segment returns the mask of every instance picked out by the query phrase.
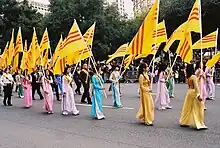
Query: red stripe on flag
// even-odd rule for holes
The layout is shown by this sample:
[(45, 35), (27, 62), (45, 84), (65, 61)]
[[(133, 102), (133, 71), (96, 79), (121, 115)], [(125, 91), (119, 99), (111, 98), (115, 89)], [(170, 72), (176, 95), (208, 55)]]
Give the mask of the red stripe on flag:
[(80, 34), (77, 34), (73, 36), (68, 36), (68, 38), (66, 39), (66, 43), (67, 42), (72, 39), (80, 37)]
[(199, 20), (199, 17), (192, 17), (188, 20), (190, 21), (195, 20)]
[[(164, 31), (165, 31), (165, 28), (160, 28), (162, 29), (158, 29), (157, 32)], [(156, 33), (155, 29), (154, 32), (155, 33)]]
[(163, 30), (165, 31), (159, 31), (152, 34), (154, 35), (162, 33), (165, 33), (167, 31)]
[(210, 35), (203, 38), (206, 39), (204, 38), (216, 37), (216, 35)]
[[(145, 24), (143, 22), (142, 27), (141, 31), (142, 29), (141, 36), (141, 41), (140, 54), (142, 54), (143, 49), (141, 48), (143, 48), (144, 34), (144, 30)], [(125, 47), (125, 49), (126, 49), (126, 48)]]
[[(165, 36), (166, 36), (166, 33), (160, 33), (162, 34), (157, 34), (157, 38), (158, 37)], [(156, 36), (154, 34), (153, 38), (155, 38)]]
[(140, 35), (139, 31), (137, 36), (136, 43), (136, 54), (138, 54), (139, 48), (139, 39)]
[(68, 45), (77, 41), (81, 40), (81, 36), (80, 38), (77, 38), (73, 40), (71, 40), (65, 43), (64, 47), (68, 46)]
[(200, 15), (199, 14), (198, 12), (194, 12), (192, 13), (191, 13), (190, 17), (193, 17), (195, 14), (195, 17)]
[(77, 30), (73, 32), (70, 32), (68, 35), (68, 36), (78, 33), (78, 30)]
[(212, 42), (216, 42), (216, 39), (212, 39), (214, 40), (203, 41), (202, 43), (207, 43)]
[(201, 40), (214, 40), (212, 39), (216, 40), (216, 37), (211, 37), (209, 38), (204, 38)]
[(182, 59), (184, 60), (182, 61), (184, 61), (187, 55), (190, 50), (190, 45), (188, 45), (187, 47), (187, 51), (186, 49), (185, 52)]
[(185, 39), (183, 44), (179, 52), (180, 57), (181, 56), (183, 51), (184, 50), (186, 45), (187, 45), (186, 39)]

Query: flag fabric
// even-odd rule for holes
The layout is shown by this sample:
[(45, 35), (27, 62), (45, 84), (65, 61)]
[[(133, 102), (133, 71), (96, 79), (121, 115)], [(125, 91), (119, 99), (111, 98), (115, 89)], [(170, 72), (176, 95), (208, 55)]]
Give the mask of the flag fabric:
[[(202, 44), (203, 50), (205, 48), (209, 48), (214, 47), (217, 45), (216, 41), (217, 42), (216, 38), (217, 40), (217, 31), (214, 32), (202, 38)], [(194, 44), (192, 48), (195, 49), (200, 49), (201, 47), (201, 40), (200, 40), (195, 43)]]
[(145, 58), (150, 55), (155, 55), (156, 54), (158, 49), (160, 45), (156, 47), (155, 46), (153, 47), (152, 48), (150, 53), (148, 54), (144, 54), (136, 56), (135, 59)]
[(54, 65), (58, 57), (58, 54), (57, 54), (59, 50), (61, 50), (63, 47), (63, 41), (62, 34), (60, 38), (60, 39), (57, 45), (53, 55), (50, 62), (50, 66), (48, 67), (52, 68)]
[(35, 64), (36, 60), (35, 61), (36, 58), (34, 49), (32, 43), (31, 43), (29, 47), (29, 49), (27, 53), (27, 61), (25, 61), (25, 64), (29, 65), (28, 66), (28, 72), (29, 74), (33, 72), (36, 66)]
[(160, 44), (167, 41), (167, 34), (166, 30), (165, 21), (163, 20), (162, 22), (157, 25), (157, 30), (158, 31), (154, 30), (153, 35), (153, 37), (156, 41), (156, 45), (159, 46), (160, 46)]
[(95, 22), (86, 32), (83, 36), (84, 39), (86, 43), (86, 45), (90, 47), (91, 49), (93, 42), (94, 35), (95, 29), (95, 24), (96, 26)]
[(49, 37), (48, 33), (47, 28), (46, 28), (41, 41), (40, 46), (40, 52), (43, 53), (46, 49), (50, 49), (50, 44)]
[(8, 46), (9, 50), (8, 48), (9, 52), (8, 50), (8, 56), (6, 66), (8, 66), (12, 64), (12, 61), (14, 53), (14, 30), (13, 28), (12, 33), (11, 40), (9, 44), (9, 48)]
[(49, 49), (46, 49), (46, 51), (44, 57), (42, 59), (42, 65), (44, 69), (47, 69), (48, 67), (47, 68), (48, 64), (48, 59), (49, 53)]
[(127, 51), (128, 47), (128, 43), (126, 44), (124, 44), (119, 47), (114, 54), (110, 55), (109, 54), (109, 58), (106, 63), (106, 64), (110, 63), (112, 60), (118, 57), (122, 57), (128, 54)]
[(25, 40), (25, 42), (23, 54), (21, 63), (20, 67), (22, 71), (23, 69), (23, 71), (27, 69), (28, 69), (28, 58), (27, 45), (27, 40)]
[(9, 47), (8, 49), (9, 43), (8, 41), (5, 47), (4, 51), (2, 55), (1, 61), (0, 62), (2, 67), (5, 68), (7, 67), (7, 63), (9, 52)]
[(126, 59), (125, 57), (124, 64), (125, 65), (124, 69), (128, 69), (132, 61), (134, 60), (135, 56), (133, 55), (129, 55)]
[(64, 43), (63, 44), (63, 48), (59, 50), (57, 54), (58, 54), (59, 58), (60, 59), (61, 59), (67, 56), (70, 57), (68, 56), (73, 56), (73, 53), (77, 51), (78, 50), (83, 50), (87, 48), (86, 44), (79, 29), (77, 22), (74, 19), (74, 23)]
[(23, 52), (23, 44), (22, 40), (21, 27), (19, 27), (18, 34), (17, 33), (16, 43), (14, 51), (14, 54), (13, 67), (16, 72), (18, 70), (19, 62), (19, 53), (22, 52)]
[(168, 40), (164, 48), (164, 51), (167, 52), (171, 46), (176, 40), (180, 40), (184, 39), (186, 26), (187, 26), (187, 22), (184, 23), (177, 28), (172, 34)]
[(74, 56), (70, 57), (68, 55), (66, 60), (67, 64), (71, 65), (73, 64), (77, 64), (79, 61), (84, 60), (88, 58), (92, 55), (92, 51), (91, 50), (93, 42), (95, 27), (95, 22), (86, 32), (83, 36), (85, 42), (87, 46), (87, 48), (79, 50), (77, 50), (74, 54)]
[(196, 0), (190, 14), (188, 18), (187, 25), (187, 32), (193, 31), (194, 32), (200, 33), (201, 31), (200, 27), (201, 23), (200, 25), (201, 19), (201, 14), (200, 16), (201, 12), (201, 4), (200, 0)]
[(31, 42), (32, 46), (31, 45), (32, 49), (31, 53), (33, 53), (32, 58), (33, 56), (34, 64), (33, 62), (33, 67), (35, 67), (39, 65), (42, 65), (42, 56), (40, 51), (40, 47), (38, 41), (35, 28), (34, 29), (32, 40), (32, 44)]
[(152, 46), (155, 42), (155, 40), (152, 36), (154, 32), (154, 30), (156, 30), (157, 23), (158, 23), (159, 5), (159, 0), (156, 0), (156, 1), (149, 12), (143, 23), (139, 29), (137, 33), (129, 45), (128, 49), (128, 53), (133, 55), (135, 56), (139, 54), (147, 54), (149, 53)]
[(65, 65), (66, 61), (66, 58), (62, 58), (62, 59), (57, 60), (54, 67), (53, 73), (54, 75), (61, 74), (64, 72)]
[(185, 39), (180, 41), (180, 43), (178, 48), (176, 52), (181, 58), (184, 62), (189, 63), (190, 63), (193, 57), (192, 44), (191, 34), (190, 32), (186, 32), (185, 35)]
[(212, 57), (212, 59), (208, 60), (208, 62), (206, 64), (207, 67), (212, 68), (214, 65), (215, 67), (215, 65), (219, 60), (220, 62), (220, 52), (217, 53), (217, 54)]

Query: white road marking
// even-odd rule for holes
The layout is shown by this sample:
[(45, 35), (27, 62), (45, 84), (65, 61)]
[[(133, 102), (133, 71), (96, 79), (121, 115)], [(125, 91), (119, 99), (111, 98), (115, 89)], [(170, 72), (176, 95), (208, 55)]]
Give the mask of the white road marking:
[[(75, 105), (80, 106), (91, 107), (91, 105), (87, 104), (77, 104)], [(119, 109), (129, 110), (133, 110), (135, 108), (126, 107), (121, 108)], [(104, 104), (103, 108), (116, 108), (112, 106), (105, 106)]]

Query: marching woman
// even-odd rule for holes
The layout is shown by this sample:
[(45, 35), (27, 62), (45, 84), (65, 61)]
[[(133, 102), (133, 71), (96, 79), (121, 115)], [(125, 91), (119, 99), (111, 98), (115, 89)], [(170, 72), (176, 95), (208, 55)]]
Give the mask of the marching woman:
[(75, 104), (74, 93), (71, 85), (72, 85), (73, 80), (70, 76), (71, 69), (70, 67), (66, 67), (64, 70), (64, 74), (62, 79), (63, 95), (61, 104), (62, 106), (62, 114), (65, 115), (69, 115), (67, 114), (71, 113), (76, 116), (79, 115), (79, 110), (77, 109)]
[(140, 107), (138, 113), (137, 112), (136, 118), (137, 118), (144, 121), (144, 124), (148, 126), (152, 126), (153, 125), (154, 117), (154, 105), (151, 93), (152, 93), (151, 86), (151, 82), (149, 77), (147, 73), (148, 69), (148, 68), (147, 64), (142, 63), (139, 67), (139, 72), (138, 77), (139, 75), (140, 92)]
[[(200, 90), (200, 96), (202, 99), (205, 106), (206, 96), (207, 98), (206, 86), (205, 82), (206, 82), (205, 74), (204, 73), (203, 68), (201, 68), (201, 64), (202, 63), (198, 62), (197, 61), (195, 74), (197, 77), (197, 79)], [(206, 110), (206, 106), (204, 109)]]
[(170, 106), (170, 99), (168, 94), (168, 90), (165, 83), (166, 81), (166, 75), (165, 71), (166, 69), (166, 65), (163, 63), (162, 62), (159, 68), (159, 72), (158, 70), (159, 77), (157, 87), (157, 93), (155, 103), (158, 109), (159, 110), (172, 109), (172, 106)]
[(111, 74), (109, 79), (112, 83), (112, 95), (114, 107), (121, 108), (122, 106), (120, 99), (119, 83), (119, 81), (121, 77), (119, 72), (119, 68), (117, 67), (113, 67), (112, 70), (113, 68), (113, 72)]
[(24, 76), (22, 78), (22, 85), (24, 89), (24, 105), (26, 108), (30, 108), (32, 105), (32, 89), (31, 82), (32, 84), (32, 79), (31, 75), (28, 74), (28, 70), (24, 70)]
[(181, 126), (185, 127), (190, 126), (194, 127), (198, 129), (207, 129), (207, 128), (204, 123), (204, 105), (200, 96), (200, 92), (197, 80), (197, 78), (194, 74), (195, 72), (193, 64), (188, 64), (186, 70), (187, 79), (188, 83), (188, 89), (184, 104), (182, 110), (180, 121), (180, 126)]
[(103, 87), (104, 81), (100, 74), (101, 70), (101, 67), (97, 67), (97, 69), (98, 71), (94, 73), (94, 75), (92, 77), (92, 113), (91, 113), (93, 118), (95, 118), (99, 120), (105, 119), (105, 117), (103, 113), (102, 102), (103, 96), (103, 92), (104, 88)]
[(206, 74), (206, 83), (207, 95), (207, 99), (214, 100), (216, 99), (214, 99), (215, 97), (215, 85), (213, 81), (213, 74), (214, 68), (211, 69), (211, 68), (206, 67), (205, 76)]
[(42, 77), (42, 82), (44, 94), (44, 103), (43, 107), (46, 111), (48, 114), (52, 114), (53, 112), (53, 92), (51, 84), (53, 83), (53, 79), (50, 74), (50, 71), (48, 70), (46, 70), (46, 75)]
[(21, 76), (22, 78), (21, 74), (21, 70), (19, 68), (18, 73), (15, 77), (16, 83), (16, 87), (18, 87), (18, 94), (19, 98), (23, 98), (23, 92), (24, 94), (23, 89), (21, 82)]

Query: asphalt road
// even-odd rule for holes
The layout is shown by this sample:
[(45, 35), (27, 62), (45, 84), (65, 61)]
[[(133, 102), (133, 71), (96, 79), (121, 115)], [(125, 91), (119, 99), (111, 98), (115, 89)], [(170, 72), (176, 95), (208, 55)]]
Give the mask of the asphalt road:
[[(54, 115), (46, 115), (42, 107), (43, 101), (39, 100), (35, 100), (33, 106), (29, 109), (23, 109), (23, 99), (16, 98), (17, 94), (14, 94), (13, 101), (13, 107), (8, 107), (0, 106), (0, 148), (88, 148), (169, 148), (220, 148), (220, 86), (216, 86), (216, 101), (208, 101), (207, 106), (208, 110), (205, 113), (205, 122), (210, 129), (203, 131), (199, 131), (189, 128), (183, 128), (179, 127), (178, 122), (187, 88), (186, 84), (180, 84), (176, 85), (175, 94), (175, 99), (172, 100), (173, 109), (165, 111), (155, 111), (155, 120), (153, 128), (145, 126), (135, 118), (136, 113), (139, 107), (139, 100), (137, 92), (138, 84), (123, 84), (121, 89), (123, 94), (122, 102), (125, 108), (121, 109), (114, 109), (110, 107), (112, 104), (111, 93), (108, 93), (108, 99), (104, 99), (104, 113), (107, 119), (99, 121), (94, 120), (90, 117), (91, 107), (79, 104), (80, 115), (76, 117), (71, 115), (66, 117), (61, 115), (60, 107), (60, 103), (54, 100)], [(77, 103), (80, 103), (80, 96), (75, 97)], [(154, 91), (157, 89), (154, 85)]]

